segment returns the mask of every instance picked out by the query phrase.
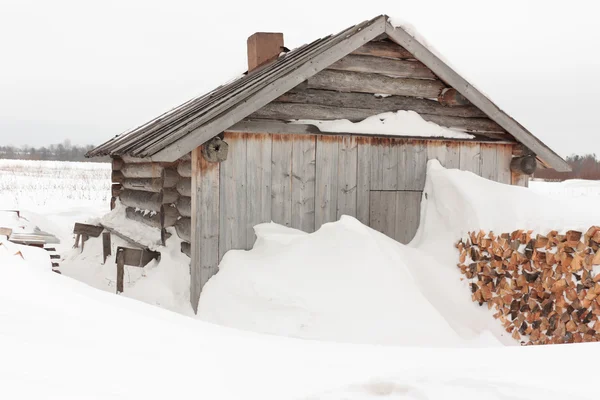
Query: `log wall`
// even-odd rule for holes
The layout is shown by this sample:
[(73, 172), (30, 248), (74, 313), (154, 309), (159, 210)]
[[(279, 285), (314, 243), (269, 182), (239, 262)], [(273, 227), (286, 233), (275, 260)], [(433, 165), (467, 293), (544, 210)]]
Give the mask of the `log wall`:
[(112, 176), (113, 184), (111, 204), (114, 208), (115, 199), (119, 198), (122, 204), (126, 206), (126, 218), (143, 223), (153, 228), (161, 230), (161, 237), (166, 238), (165, 229), (169, 227), (175, 227), (177, 233), (186, 244), (182, 246), (182, 251), (189, 256), (191, 235), (190, 236), (191, 194), (191, 165), (190, 156), (186, 155), (174, 163), (150, 163), (132, 159), (113, 158), (112, 165), (113, 171)]
[(493, 139), (514, 140), (506, 131), (488, 117), (480, 110), (438, 78), (433, 72), (398, 45), (386, 40), (368, 43), (353, 53), (346, 56), (312, 77), (294, 89), (250, 115), (247, 120), (269, 120), (286, 121), (294, 119), (317, 120), (327, 120), (346, 119), (356, 122), (381, 113), (402, 110), (411, 110), (417, 112), (426, 120), (448, 127), (455, 128)]

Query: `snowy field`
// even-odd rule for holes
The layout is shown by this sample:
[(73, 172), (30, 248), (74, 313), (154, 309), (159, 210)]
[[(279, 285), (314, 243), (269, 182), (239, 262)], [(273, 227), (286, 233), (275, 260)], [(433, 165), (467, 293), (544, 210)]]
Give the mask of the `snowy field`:
[[(124, 211), (119, 207), (109, 214), (110, 165), (104, 164), (59, 163), (43, 170), (38, 162), (0, 161), (0, 208), (20, 208), (27, 220), (61, 238), (61, 276), (37, 267), (41, 258), (0, 240), (0, 398), (179, 398), (188, 397), (264, 399), (465, 399), (596, 398), (590, 386), (571, 383), (561, 366), (577, 361), (578, 369), (591, 371), (600, 344), (519, 347), (492, 317), (491, 311), (472, 302), (467, 282), (461, 280), (454, 243), (469, 230), (482, 228), (499, 232), (525, 228), (542, 232), (552, 229), (585, 229), (600, 222), (600, 184), (594, 182), (532, 183), (530, 189), (507, 186), (484, 180), (470, 173), (445, 169), (433, 161), (429, 165), (419, 231), (410, 246), (402, 245), (346, 216), (310, 235), (271, 223), (255, 227), (258, 239), (252, 251), (230, 251), (224, 257), (218, 274), (206, 285), (199, 303), (199, 315), (194, 317), (189, 302), (188, 258), (180, 253), (178, 240), (173, 236), (161, 250), (162, 259), (143, 268), (127, 268), (123, 296), (114, 295), (116, 269), (112, 261), (102, 264), (99, 239), (89, 239), (84, 250), (72, 249), (74, 221), (118, 224)], [(130, 223), (129, 228), (152, 241), (143, 226)], [(121, 244), (113, 237), (113, 247)]]

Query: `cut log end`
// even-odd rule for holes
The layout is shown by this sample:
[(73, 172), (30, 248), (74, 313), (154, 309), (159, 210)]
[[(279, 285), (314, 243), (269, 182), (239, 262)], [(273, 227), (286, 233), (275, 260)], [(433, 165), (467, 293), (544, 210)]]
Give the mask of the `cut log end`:
[(537, 161), (535, 155), (524, 155), (526, 156), (513, 157), (510, 164), (510, 168), (512, 172), (517, 174), (524, 175), (532, 175), (536, 171), (537, 167)]

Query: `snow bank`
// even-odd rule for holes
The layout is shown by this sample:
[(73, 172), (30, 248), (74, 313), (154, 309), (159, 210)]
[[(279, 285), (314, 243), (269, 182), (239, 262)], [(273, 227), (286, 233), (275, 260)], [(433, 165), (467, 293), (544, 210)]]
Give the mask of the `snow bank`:
[(412, 267), (425, 261), (419, 253), (362, 224), (352, 217), (343, 216), (340, 221), (324, 225), (316, 233), (308, 234), (272, 223), (259, 225), (255, 229), (258, 239), (252, 251), (229, 251), (221, 261), (219, 273), (205, 285), (200, 299), (198, 315), (204, 320), (242, 329), (288, 336), (345, 342), (431, 346), (454, 346), (462, 344), (463, 340), (421, 291), (412, 274)]
[(302, 124), (309, 124), (318, 127), (321, 132), (327, 132), (361, 133), (375, 135), (405, 136), (424, 137), (438, 137), (449, 138), (472, 139), (474, 136), (458, 130), (443, 127), (433, 122), (425, 121), (417, 112), (401, 110), (396, 112), (387, 112), (371, 116), (361, 121), (355, 123), (345, 119), (327, 121), (303, 119), (304, 120), (292, 120), (291, 123)]
[(564, 368), (528, 368), (525, 380), (522, 368), (515, 368), (515, 360), (535, 360), (535, 365), (562, 365), (575, 360), (582, 371), (594, 371), (599, 344), (477, 349), (436, 349), (356, 345), (299, 340), (244, 332), (205, 323), (119, 296), (95, 290), (77, 281), (46, 271), (38, 270), (0, 253), (0, 355), (0, 398), (13, 399), (175, 399), (193, 397), (220, 399), (339, 399), (404, 398), (489, 399), (524, 398), (565, 399), (593, 398), (596, 394), (586, 385), (573, 385), (572, 380), (564, 379)]

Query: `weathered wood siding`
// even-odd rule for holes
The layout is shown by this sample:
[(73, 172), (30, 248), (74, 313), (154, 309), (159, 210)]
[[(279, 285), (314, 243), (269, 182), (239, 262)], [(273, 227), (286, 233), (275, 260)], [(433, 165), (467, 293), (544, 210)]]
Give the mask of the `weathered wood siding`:
[(512, 156), (512, 145), (394, 138), (380, 138), (356, 136), (261, 134), (225, 132), (224, 139), (229, 145), (228, 159), (220, 163), (218, 178), (219, 197), (218, 252), (220, 259), (229, 249), (251, 249), (255, 240), (253, 225), (272, 221), (311, 233), (326, 223), (336, 221), (343, 215), (350, 215), (397, 240), (407, 244), (415, 234), (419, 221), (421, 197), (425, 181), (427, 160), (438, 159), (446, 168), (460, 168), (505, 183), (510, 183), (509, 163)]

